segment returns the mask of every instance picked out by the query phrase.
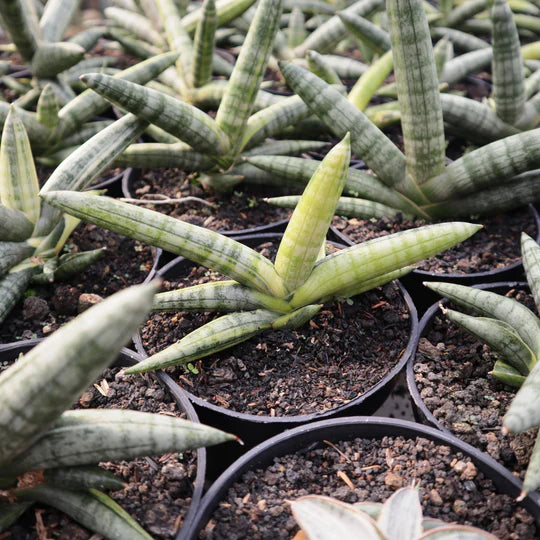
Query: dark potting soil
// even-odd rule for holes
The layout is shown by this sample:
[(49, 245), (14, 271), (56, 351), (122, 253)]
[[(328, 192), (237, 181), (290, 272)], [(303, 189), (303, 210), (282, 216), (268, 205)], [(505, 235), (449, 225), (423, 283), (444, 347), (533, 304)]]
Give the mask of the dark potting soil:
[[(79, 302), (85, 299), (81, 295), (97, 295), (104, 298), (130, 285), (142, 283), (153, 266), (153, 251), (151, 247), (119, 234), (105, 230), (94, 225), (82, 223), (72, 235), (65, 246), (68, 251), (77, 252), (106, 247), (107, 250), (101, 258), (82, 273), (73, 276), (66, 281), (42, 285), (31, 285), (26, 294), (26, 298), (18, 303), (0, 327), (0, 344), (20, 340), (46, 336), (76, 316), (79, 311)], [(97, 299), (91, 297), (90, 302)]]
[(225, 231), (240, 230), (265, 225), (289, 218), (291, 211), (267, 204), (261, 198), (275, 195), (277, 191), (284, 191), (274, 186), (255, 186), (247, 184), (241, 184), (235, 187), (231, 193), (205, 193), (201, 187), (189, 183), (188, 177), (179, 169), (141, 170), (141, 175), (133, 179), (129, 187), (133, 198), (140, 199), (157, 199), (161, 196), (165, 196), (171, 199), (177, 199), (185, 197), (196, 197), (203, 200), (180, 203), (150, 205), (146, 204), (144, 207), (159, 211), (190, 223), (214, 230), (221, 230)]
[[(424, 403), (439, 422), (461, 439), (487, 453), (523, 479), (538, 430), (534, 427), (518, 435), (504, 436), (501, 431), (502, 420), (517, 390), (502, 383), (489, 374), (498, 358), (489, 347), (483, 344), (438, 314), (434, 319), (432, 328), (420, 342), (414, 365), (415, 380)], [(523, 291), (515, 290), (510, 294), (532, 309), (532, 297)]]
[[(100, 463), (102, 467), (109, 470), (126, 484), (123, 489), (107, 493), (120, 505), (148, 532), (155, 538), (164, 539), (174, 538), (180, 527), (190, 505), (196, 471), (196, 452), (191, 451), (180, 454), (167, 454), (163, 456), (143, 458), (128, 461)], [(152, 376), (126, 375), (123, 368), (108, 368), (102, 375), (81, 397), (74, 408), (118, 408), (165, 414), (185, 418), (185, 414), (180, 412), (175, 402)], [(41, 505), (37, 505), (31, 509), (10, 529), (11, 535), (6, 538), (17, 540), (30, 540), (46, 538), (56, 538), (86, 540), (91, 537), (92, 533), (57, 510)]]
[(485, 477), (468, 458), (459, 452), (455, 453), (448, 447), (420, 437), (411, 439), (385, 437), (380, 440), (362, 439), (332, 443), (325, 441), (316, 447), (273, 459), (273, 464), (263, 469), (246, 472), (239, 481), (233, 484), (199, 537), (204, 540), (275, 539), (290, 539), (298, 529), (287, 502), (309, 494), (319, 494), (333, 497), (348, 503), (364, 501), (382, 502), (398, 489), (418, 482), (424, 515), (450, 522), (472, 525), (489, 531), (502, 539), (525, 540), (537, 538), (532, 516), (507, 495), (497, 494), (492, 481)]
[[(507, 266), (521, 259), (520, 235), (523, 231), (535, 238), (537, 233), (535, 221), (527, 207), (500, 215), (478, 219), (461, 219), (473, 223), (481, 223), (484, 227), (467, 240), (437, 255), (421, 261), (415, 265), (418, 269), (438, 273), (453, 273), (464, 274), (489, 271)], [(345, 234), (355, 243), (360, 243), (376, 237), (386, 235), (420, 226), (427, 225), (423, 220), (408, 221), (399, 216), (395, 218), (386, 218), (367, 220), (352, 218), (347, 220), (342, 218), (334, 218), (333, 225), (339, 230)], [(456, 221), (454, 220), (445, 220), (440, 222)]]
[[(282, 330), (265, 333), (226, 350), (194, 362), (195, 371), (182, 366), (167, 369), (174, 379), (190, 392), (219, 406), (250, 414), (277, 416), (308, 414), (329, 409), (349, 402), (380, 381), (397, 363), (406, 349), (409, 336), (410, 322), (408, 308), (397, 286), (391, 283), (345, 301), (328, 304), (308, 323), (296, 330)], [(154, 313), (142, 328), (141, 333), (145, 350), (151, 355), (171, 345), (195, 329), (215, 318), (213, 313)], [(202, 267), (191, 267), (182, 281), (164, 282), (163, 291), (217, 280), (219, 276)], [(259, 245), (260, 252), (270, 258), (271, 243)]]

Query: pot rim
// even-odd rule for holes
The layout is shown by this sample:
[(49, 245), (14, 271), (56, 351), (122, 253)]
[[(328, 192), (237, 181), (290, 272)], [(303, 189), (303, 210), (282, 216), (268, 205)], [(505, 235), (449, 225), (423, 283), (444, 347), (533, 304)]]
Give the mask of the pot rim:
[[(191, 497), (191, 502), (182, 523), (182, 526), (176, 537), (176, 540), (183, 540), (187, 538), (187, 533), (197, 513), (199, 504), (202, 498), (203, 491), (206, 474), (206, 449), (203, 447), (196, 449), (196, 458), (197, 470), (193, 484), (193, 489)], [(158, 382), (171, 396), (177, 405), (180, 411), (185, 412), (188, 420), (196, 423), (200, 423), (198, 416), (193, 406), (185, 394), (179, 390), (179, 386), (165, 373), (161, 371), (154, 374)], [(4, 344), (0, 344), (0, 358), (7, 353), (12, 353), (19, 349), (23, 349), (19, 352), (25, 352), (45, 340), (47, 338), (34, 338), (29, 340), (23, 340)], [(133, 365), (141, 361), (141, 355), (127, 347), (123, 347), (114, 362), (108, 367), (125, 367)]]
[[(247, 452), (227, 468), (209, 488), (202, 500), (193, 526), (188, 532), (188, 538), (195, 540), (197, 534), (211, 517), (213, 511), (232, 483), (246, 471), (269, 464), (274, 457), (280, 457), (286, 454), (298, 451), (312, 443), (324, 440), (333, 441), (359, 437), (380, 439), (385, 436), (425, 437), (439, 444), (450, 446), (455, 452), (459, 451), (470, 457), (478, 468), (487, 476), (492, 479), (498, 490), (515, 498), (521, 491), (521, 481), (491, 457), (454, 436), (431, 427), (409, 421), (382, 417), (351, 416), (342, 418), (328, 419), (296, 427), (266, 440)], [(531, 493), (520, 504), (532, 514), (540, 527), (540, 493)]]

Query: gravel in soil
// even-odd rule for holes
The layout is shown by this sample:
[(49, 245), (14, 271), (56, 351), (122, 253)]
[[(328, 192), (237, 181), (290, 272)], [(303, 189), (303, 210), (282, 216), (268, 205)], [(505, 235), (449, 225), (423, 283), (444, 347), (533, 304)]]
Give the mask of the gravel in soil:
[[(196, 471), (196, 452), (189, 451), (181, 454), (169, 454), (157, 457), (142, 458), (129, 461), (101, 463), (101, 466), (111, 471), (126, 484), (123, 489), (108, 494), (145, 528), (156, 539), (169, 539), (174, 538), (190, 505)], [(185, 418), (185, 414), (179, 411), (175, 402), (152, 376), (126, 375), (123, 368), (106, 369), (94, 386), (90, 387), (75, 404), (75, 408), (122, 408), (170, 415)], [(93, 534), (55, 509), (38, 505), (9, 529), (11, 535), (6, 538), (17, 540), (32, 540), (40, 538), (55, 538), (88, 540)]]
[(292, 211), (267, 204), (260, 199), (267, 196), (275, 196), (276, 192), (283, 191), (273, 186), (268, 187), (245, 184), (240, 184), (230, 193), (205, 193), (199, 186), (190, 184), (187, 175), (179, 169), (141, 170), (141, 175), (131, 181), (129, 188), (133, 198), (140, 199), (159, 199), (163, 196), (173, 199), (179, 199), (185, 197), (195, 197), (201, 200), (189, 200), (184, 203), (149, 205), (144, 206), (193, 224), (214, 230), (228, 231), (245, 229), (270, 224), (290, 217)]
[[(467, 274), (475, 272), (484, 272), (505, 267), (521, 259), (520, 235), (523, 231), (535, 238), (537, 234), (537, 230), (534, 218), (528, 208), (523, 208), (500, 215), (475, 219), (469, 219), (463, 220), (473, 223), (481, 223), (484, 227), (467, 240), (437, 255), (421, 261), (415, 265), (419, 269), (430, 272)], [(333, 224), (338, 230), (346, 235), (356, 244), (378, 237), (409, 229), (427, 224), (421, 220), (405, 220), (399, 215), (395, 218), (385, 218), (368, 220), (352, 218), (347, 220), (342, 218), (334, 218)], [(456, 221), (451, 219), (432, 223)]]
[(20, 301), (0, 327), (0, 343), (5, 343), (38, 337), (45, 337), (77, 315), (85, 306), (127, 287), (144, 281), (153, 265), (153, 251), (151, 247), (119, 234), (105, 230), (90, 224), (82, 224), (71, 236), (66, 245), (66, 249), (77, 252), (106, 247), (107, 251), (99, 260), (82, 273), (75, 275), (63, 282), (52, 283), (46, 286), (31, 285), (24, 300)]
[[(296, 330), (280, 330), (259, 335), (236, 346), (195, 362), (192, 370), (184, 367), (168, 368), (168, 372), (188, 391), (219, 406), (250, 414), (276, 416), (309, 414), (330, 409), (349, 402), (380, 381), (398, 362), (405, 350), (409, 339), (410, 320), (407, 306), (397, 286), (391, 283), (345, 301), (328, 304), (308, 323)], [(144, 347), (149, 355), (155, 354), (214, 318), (214, 313), (154, 313), (141, 330)], [(172, 289), (216, 280), (219, 276), (202, 267), (191, 267), (181, 281), (164, 282), (163, 289)], [(259, 251), (268, 257), (274, 248), (269, 242), (259, 246)]]
[[(441, 316), (436, 315), (430, 330), (420, 341), (414, 364), (415, 380), (423, 402), (441, 424), (461, 439), (491, 456), (523, 479), (529, 460), (538, 430), (534, 428), (513, 436), (505, 436), (501, 433), (502, 419), (517, 391), (489, 375), (497, 358), (491, 349)], [(534, 310), (532, 297), (524, 291), (514, 290), (510, 295)]]
[(424, 515), (450, 522), (472, 525), (490, 531), (501, 539), (524, 540), (537, 538), (533, 518), (528, 512), (517, 505), (511, 497), (496, 493), (493, 483), (466, 456), (424, 438), (385, 437), (379, 440), (357, 438), (352, 441), (329, 442), (278, 458), (268, 467), (247, 472), (231, 486), (199, 537), (204, 540), (217, 539), (237, 540), (246, 538), (271, 540), (292, 538), (298, 528), (286, 501), (310, 494), (319, 494), (333, 497), (348, 503), (364, 501), (382, 502), (398, 489), (414, 482), (418, 482)]

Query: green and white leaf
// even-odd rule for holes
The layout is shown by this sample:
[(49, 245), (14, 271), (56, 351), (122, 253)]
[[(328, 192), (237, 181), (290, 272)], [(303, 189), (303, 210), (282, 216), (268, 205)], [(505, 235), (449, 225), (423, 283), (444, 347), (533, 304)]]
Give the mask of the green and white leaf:
[(540, 310), (540, 246), (530, 236), (523, 232), (521, 235), (521, 242), (522, 260), (528, 282), (536, 304), (537, 310)]

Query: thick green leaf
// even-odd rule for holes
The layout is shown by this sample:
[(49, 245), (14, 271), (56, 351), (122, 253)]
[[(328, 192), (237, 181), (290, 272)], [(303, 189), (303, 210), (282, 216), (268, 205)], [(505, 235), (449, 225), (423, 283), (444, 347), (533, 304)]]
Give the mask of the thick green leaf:
[(521, 236), (521, 247), (523, 264), (528, 282), (536, 304), (537, 310), (540, 310), (540, 246), (530, 236), (523, 232)]
[(84, 57), (85, 51), (81, 46), (75, 43), (67, 42), (57, 42), (55, 43), (41, 43), (33, 56), (31, 66), (32, 71), (36, 77), (45, 78), (51, 78), (56, 75), (78, 63)]
[(215, 0), (205, 0), (202, 7), (203, 15), (197, 27), (194, 39), (194, 46), (195, 54), (193, 60), (193, 85), (197, 88), (211, 81), (213, 52), (214, 52), (215, 33), (217, 25), (217, 16)]
[(44, 471), (45, 480), (49, 485), (70, 489), (74, 489), (78, 490), (91, 488), (103, 490), (116, 490), (121, 489), (127, 485), (112, 473), (97, 466), (73, 466), (75, 467), (57, 468), (52, 468)]
[(46, 202), (84, 220), (129, 236), (186, 257), (207, 267), (221, 272), (242, 284), (279, 297), (285, 297), (287, 292), (272, 263), (267, 259), (250, 248), (234, 240), (207, 229), (184, 222), (157, 212), (107, 198), (80, 193), (64, 191), (51, 193), (44, 195)]
[(30, 237), (34, 228), (34, 224), (28, 219), (24, 213), (19, 210), (7, 207), (1, 204), (0, 205), (0, 242), (21, 242)]

